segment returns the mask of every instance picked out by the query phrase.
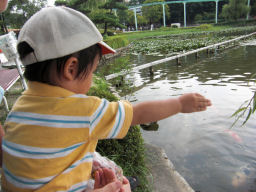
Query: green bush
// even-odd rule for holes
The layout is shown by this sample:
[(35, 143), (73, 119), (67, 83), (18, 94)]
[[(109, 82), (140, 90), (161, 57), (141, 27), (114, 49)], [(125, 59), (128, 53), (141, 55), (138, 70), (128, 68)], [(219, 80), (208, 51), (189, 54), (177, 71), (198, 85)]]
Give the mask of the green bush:
[(94, 76), (93, 79), (93, 83), (94, 85), (92, 86), (87, 94), (87, 95), (96, 96), (100, 98), (104, 98), (108, 100), (109, 101), (118, 101), (118, 98), (110, 92), (109, 86), (107, 82), (101, 78), (96, 76)]
[(203, 17), (202, 14), (198, 14), (196, 15), (194, 20), (197, 22), (201, 21), (202, 19), (203, 21)]
[(173, 29), (170, 27), (166, 27), (162, 26), (158, 29), (155, 30), (164, 31), (168, 31)]
[[(98, 151), (102, 156), (106, 156), (110, 159), (116, 162), (124, 171), (124, 175), (129, 176), (137, 176), (140, 181), (140, 186), (134, 191), (141, 192), (150, 192), (149, 187), (147, 179), (147, 175), (149, 174), (148, 170), (145, 164), (145, 151), (143, 138), (142, 138), (139, 126), (134, 126), (129, 129), (128, 133), (125, 138), (118, 140), (115, 139), (111, 140), (103, 140), (99, 141), (97, 147), (96, 151)], [(104, 80), (97, 77), (94, 80), (94, 86), (90, 90), (87, 95), (91, 95), (96, 96), (107, 99), (109, 101), (116, 101), (119, 99), (109, 91), (108, 84)]]
[(145, 161), (144, 142), (141, 135), (139, 126), (134, 126), (130, 128), (128, 133), (126, 137), (120, 140), (103, 140), (99, 141), (96, 149), (101, 155), (106, 156), (116, 162), (123, 169), (124, 175), (129, 176), (136, 176), (139, 178), (141, 185), (136, 191), (144, 192), (149, 191), (148, 183), (146, 178), (148, 174), (148, 171), (145, 165)]
[(109, 36), (104, 38), (107, 38), (103, 40), (110, 46), (115, 49), (127, 46), (129, 43), (128, 39), (126, 37), (122, 36), (111, 36), (109, 38)]
[(210, 24), (203, 24), (199, 26), (196, 28), (202, 30), (207, 30), (212, 28), (213, 26)]

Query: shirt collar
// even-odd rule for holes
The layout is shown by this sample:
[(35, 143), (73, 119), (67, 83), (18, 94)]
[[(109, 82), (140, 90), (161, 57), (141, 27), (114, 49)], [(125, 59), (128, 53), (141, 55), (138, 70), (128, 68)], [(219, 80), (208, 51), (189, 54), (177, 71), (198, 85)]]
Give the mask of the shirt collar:
[(75, 94), (75, 93), (61, 87), (57, 86), (55, 86), (47, 84), (34, 81), (29, 81), (28, 84), (28, 90), (24, 91), (23, 94), (24, 95), (42, 96), (43, 97), (67, 97)]

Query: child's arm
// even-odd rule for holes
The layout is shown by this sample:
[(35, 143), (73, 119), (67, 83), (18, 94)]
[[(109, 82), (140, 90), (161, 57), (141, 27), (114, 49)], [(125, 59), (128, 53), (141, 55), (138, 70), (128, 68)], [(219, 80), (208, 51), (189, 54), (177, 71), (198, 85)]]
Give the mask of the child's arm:
[(189, 93), (181, 96), (177, 98), (163, 100), (149, 101), (133, 105), (133, 116), (132, 125), (140, 124), (144, 123), (153, 122), (163, 119), (178, 113), (180, 112), (185, 113), (197, 112), (206, 110), (207, 106), (211, 105), (211, 101), (205, 98), (201, 95), (196, 93)]

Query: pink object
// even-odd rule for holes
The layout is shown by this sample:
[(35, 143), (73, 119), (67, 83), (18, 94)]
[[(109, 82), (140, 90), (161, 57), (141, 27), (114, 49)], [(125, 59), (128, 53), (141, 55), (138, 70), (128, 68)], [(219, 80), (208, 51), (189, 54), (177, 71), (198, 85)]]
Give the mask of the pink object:
[(0, 69), (0, 85), (5, 91), (9, 89), (20, 77), (20, 76), (17, 69), (16, 68), (14, 69)]
[(242, 140), (238, 134), (231, 130), (225, 130), (225, 132), (229, 134), (234, 140), (240, 143), (242, 142)]

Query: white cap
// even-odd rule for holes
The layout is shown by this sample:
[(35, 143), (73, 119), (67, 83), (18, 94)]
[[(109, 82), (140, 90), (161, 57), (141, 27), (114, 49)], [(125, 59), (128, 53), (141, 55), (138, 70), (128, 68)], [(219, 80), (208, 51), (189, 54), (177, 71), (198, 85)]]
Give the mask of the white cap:
[(115, 51), (105, 43), (103, 42), (103, 38), (99, 31), (90, 19), (82, 13), (67, 7), (47, 7), (49, 8), (44, 8), (31, 17), (24, 25), (19, 33), (18, 44), (24, 42), (28, 43), (34, 51), (21, 60), (24, 65), (27, 65), (51, 59), (59, 58), (79, 51), (87, 48), (98, 43), (101, 47), (102, 51), (102, 55), (110, 53), (115, 53)]

